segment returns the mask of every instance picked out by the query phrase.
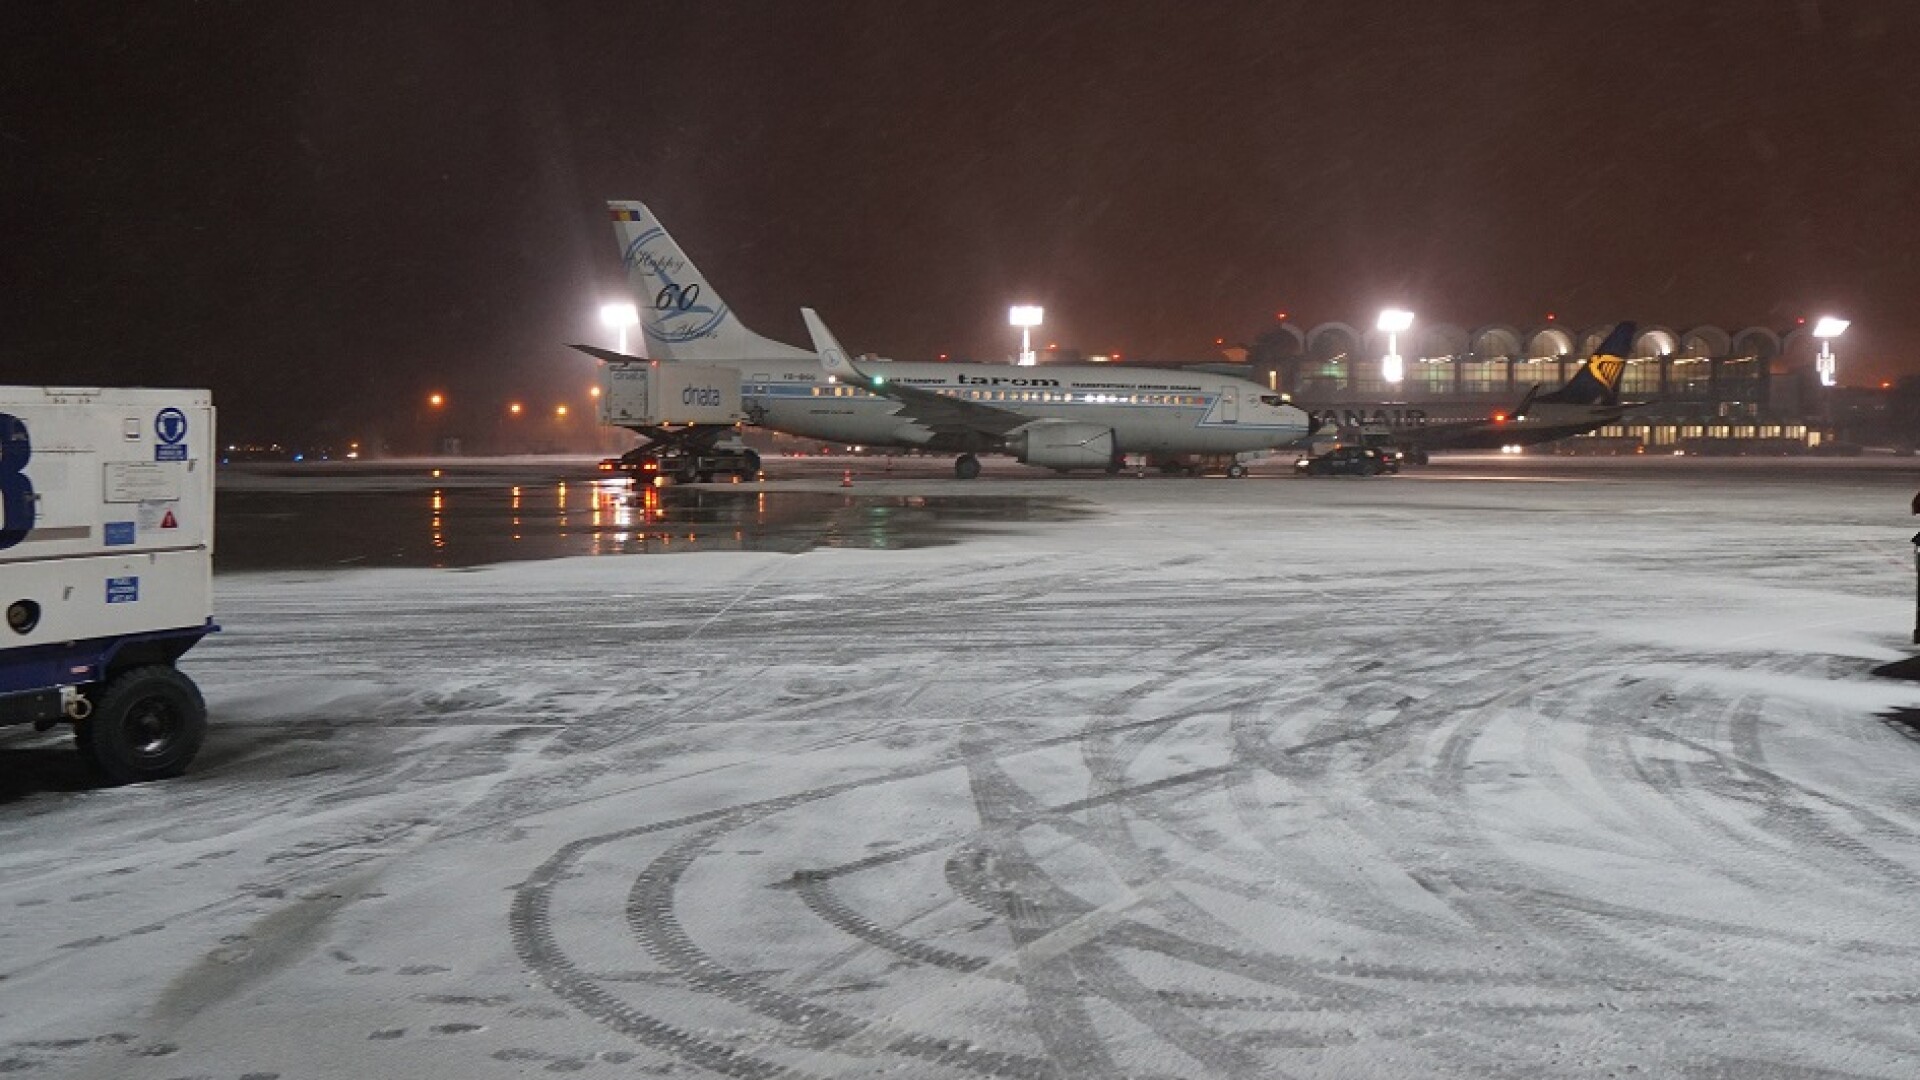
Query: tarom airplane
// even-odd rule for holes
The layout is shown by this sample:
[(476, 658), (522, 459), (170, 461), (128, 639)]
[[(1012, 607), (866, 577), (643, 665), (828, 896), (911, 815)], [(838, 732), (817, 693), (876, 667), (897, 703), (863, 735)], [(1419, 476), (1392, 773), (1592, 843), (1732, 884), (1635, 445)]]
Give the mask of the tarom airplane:
[[(971, 480), (980, 472), (979, 453), (1006, 453), (1026, 464), (1058, 470), (1095, 469), (1117, 472), (1131, 453), (1166, 471), (1196, 474), (1208, 468), (1243, 477), (1247, 460), (1300, 442), (1311, 430), (1307, 414), (1259, 383), (1226, 375), (1145, 367), (1086, 364), (1011, 365), (850, 360), (813, 312), (804, 313), (817, 348), (808, 352), (747, 330), (650, 211), (638, 201), (608, 202), (625, 268), (639, 308), (648, 359), (735, 367), (740, 371), (743, 411), (756, 426), (824, 441), (956, 453), (955, 477)], [(607, 349), (582, 349), (611, 362), (640, 361)]]
[(1487, 411), (1483, 404), (1455, 402), (1358, 404), (1318, 407), (1305, 405), (1317, 431), (1329, 428), (1360, 428), (1364, 435), (1384, 431), (1416, 460), (1424, 460), (1426, 451), (1440, 449), (1496, 449), (1537, 444), (1589, 432), (1620, 420), (1627, 410), (1638, 406), (1620, 402), (1620, 385), (1637, 326), (1631, 322), (1620, 322), (1564, 386), (1544, 394), (1534, 385), (1515, 409)]

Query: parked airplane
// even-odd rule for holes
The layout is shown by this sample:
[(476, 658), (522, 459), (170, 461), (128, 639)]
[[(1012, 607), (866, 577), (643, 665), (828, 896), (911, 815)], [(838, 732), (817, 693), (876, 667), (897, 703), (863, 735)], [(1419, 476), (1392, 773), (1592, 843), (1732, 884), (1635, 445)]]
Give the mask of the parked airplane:
[(1391, 441), (1406, 448), (1416, 460), (1423, 460), (1427, 451), (1438, 449), (1495, 449), (1536, 444), (1589, 432), (1617, 421), (1634, 405), (1620, 403), (1620, 385), (1637, 326), (1632, 322), (1620, 322), (1564, 386), (1544, 394), (1534, 385), (1515, 409), (1487, 411), (1483, 404), (1454, 402), (1361, 404), (1307, 408), (1317, 431), (1329, 428), (1358, 428), (1365, 432), (1387, 431)]
[[(752, 423), (774, 430), (839, 443), (905, 447), (956, 453), (955, 476), (969, 480), (980, 473), (978, 453), (1008, 453), (1023, 463), (1062, 471), (1093, 467), (1117, 472), (1128, 454), (1141, 454), (1162, 470), (1194, 473), (1211, 466), (1241, 477), (1247, 457), (1295, 444), (1310, 431), (1306, 414), (1258, 383), (1231, 376), (1157, 368), (1087, 364), (1025, 367), (968, 363), (850, 361), (810, 309), (804, 313), (817, 344), (813, 353), (774, 341), (746, 329), (647, 207), (637, 201), (608, 202), (625, 266), (638, 301), (648, 357), (730, 366), (740, 370), (743, 407)], [(607, 349), (579, 348), (610, 363), (640, 360)]]

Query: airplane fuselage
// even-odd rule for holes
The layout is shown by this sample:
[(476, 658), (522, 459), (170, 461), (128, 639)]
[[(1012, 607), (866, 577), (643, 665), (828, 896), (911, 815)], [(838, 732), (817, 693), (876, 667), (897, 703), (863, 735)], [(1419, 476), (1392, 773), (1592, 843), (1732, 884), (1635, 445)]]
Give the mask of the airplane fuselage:
[(1343, 428), (1384, 429), (1401, 442), (1429, 449), (1495, 449), (1509, 445), (1530, 445), (1585, 433), (1619, 420), (1626, 410), (1620, 406), (1533, 403), (1524, 414), (1511, 415), (1489, 410), (1484, 402), (1436, 402), (1417, 404), (1384, 403), (1380, 404), (1303, 405), (1317, 430), (1328, 424)]
[[(886, 380), (1041, 420), (1071, 421), (1111, 428), (1119, 452), (1158, 454), (1228, 454), (1280, 448), (1301, 439), (1307, 431), (1303, 415), (1256, 382), (1160, 369), (1119, 370), (1095, 365), (1014, 366), (946, 363), (872, 362), (865, 370)], [(903, 415), (901, 402), (827, 375), (816, 361), (725, 361), (741, 371), (743, 408), (754, 424), (791, 434), (835, 442), (965, 451), (992, 448), (993, 439), (936, 431)]]

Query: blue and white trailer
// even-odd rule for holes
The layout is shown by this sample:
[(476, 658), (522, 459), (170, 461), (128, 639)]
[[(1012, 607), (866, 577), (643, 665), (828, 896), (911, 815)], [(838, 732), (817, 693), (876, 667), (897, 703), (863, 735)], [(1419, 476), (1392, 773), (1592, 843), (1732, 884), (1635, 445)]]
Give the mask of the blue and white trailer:
[(207, 390), (0, 386), (0, 603), (5, 609), (5, 628), (0, 630), (0, 724), (34, 724), (42, 730), (69, 721), (81, 752), (112, 782), (127, 783), (176, 776), (186, 769), (205, 738), (206, 708), (197, 686), (175, 666), (180, 657), (216, 627), (212, 613), (215, 411)]

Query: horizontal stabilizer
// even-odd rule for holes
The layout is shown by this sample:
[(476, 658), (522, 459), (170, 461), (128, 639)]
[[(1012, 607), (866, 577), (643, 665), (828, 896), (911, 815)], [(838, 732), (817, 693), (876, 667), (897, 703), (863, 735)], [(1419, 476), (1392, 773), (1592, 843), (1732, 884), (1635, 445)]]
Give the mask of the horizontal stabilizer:
[(628, 362), (641, 363), (648, 362), (646, 358), (634, 356), (607, 349), (576, 343), (567, 343), (569, 347), (608, 363), (624, 363)]

